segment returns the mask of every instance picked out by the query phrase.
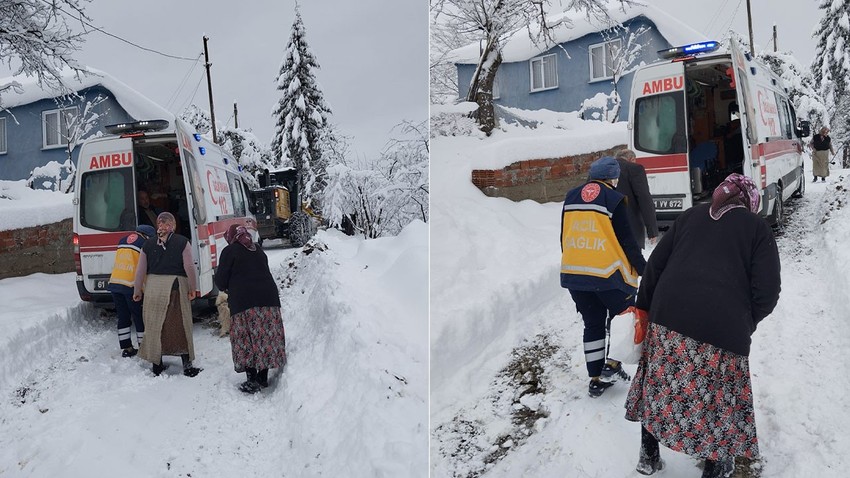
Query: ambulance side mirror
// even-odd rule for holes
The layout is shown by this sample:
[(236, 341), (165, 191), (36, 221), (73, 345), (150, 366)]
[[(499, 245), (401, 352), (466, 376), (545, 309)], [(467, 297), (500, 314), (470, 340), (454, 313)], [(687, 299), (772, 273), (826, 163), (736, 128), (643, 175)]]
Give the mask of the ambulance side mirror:
[(811, 132), (811, 127), (810, 122), (802, 119), (799, 123), (799, 127), (796, 132), (797, 136), (801, 138), (810, 136)]

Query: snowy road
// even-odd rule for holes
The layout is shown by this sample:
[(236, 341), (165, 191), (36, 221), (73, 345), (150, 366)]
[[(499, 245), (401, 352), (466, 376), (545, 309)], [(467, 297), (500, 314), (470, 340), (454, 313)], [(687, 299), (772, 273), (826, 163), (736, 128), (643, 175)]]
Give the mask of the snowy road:
[[(486, 285), (479, 288), (477, 301), (470, 298), (450, 309), (453, 317), (476, 317), (463, 325), (450, 321), (432, 333), (432, 345), (441, 351), (432, 369), (432, 477), (580, 477), (641, 476), (634, 471), (639, 445), (639, 426), (623, 419), (627, 384), (618, 384), (595, 401), (586, 396), (587, 379), (581, 347), (581, 320), (566, 292), (557, 287), (557, 229), (555, 221), (543, 232), (545, 218), (557, 217), (558, 206), (502, 203), (478, 197), (465, 213), (479, 221), (476, 226), (500, 237), (490, 244), (471, 236), (479, 256), (500, 258), (496, 264), (488, 264)], [(782, 262), (782, 294), (777, 308), (754, 333), (751, 357), (757, 424), (763, 460), (747, 475), (767, 478), (811, 476), (846, 477), (850, 422), (843, 403), (850, 386), (845, 376), (850, 360), (843, 352), (850, 347), (850, 277), (846, 239), (850, 230), (848, 170), (834, 171), (829, 183), (808, 184), (805, 198), (795, 201), (786, 231), (777, 238)], [(667, 466), (664, 476), (699, 477), (698, 461), (669, 450), (661, 450)], [(517, 355), (530, 346), (537, 351), (530, 360), (540, 366), (516, 369)], [(461, 225), (460, 213), (441, 211), (439, 202), (431, 208), (447, 217), (434, 216), (434, 225), (449, 218)], [(523, 243), (518, 260), (497, 242)], [(442, 271), (432, 266), (432, 290), (441, 291)], [(501, 225), (517, 221), (514, 235), (506, 237)], [(433, 306), (432, 319), (442, 317), (450, 308)], [(551, 263), (539, 268), (539, 255), (551, 256)], [(442, 364), (449, 362), (464, 364), (453, 369)], [(442, 246), (432, 238), (432, 252)]]
[(229, 341), (206, 321), (194, 323), (196, 365), (205, 369), (195, 378), (184, 377), (178, 358), (165, 358), (171, 366), (159, 377), (154, 377), (145, 361), (120, 357), (113, 317), (77, 299), (73, 274), (0, 280), (0, 299), (22, 304), (0, 312), (0, 379), (0, 476), (29, 477), (57, 476), (74, 477), (180, 477), (425, 476), (427, 468), (427, 285), (427, 227), (421, 223), (408, 228), (397, 238), (365, 242), (337, 234), (319, 233), (328, 249), (269, 249), (270, 262), (281, 289), (289, 361), (283, 374), (273, 370), (270, 388), (250, 397), (236, 390), (244, 376), (233, 371)]

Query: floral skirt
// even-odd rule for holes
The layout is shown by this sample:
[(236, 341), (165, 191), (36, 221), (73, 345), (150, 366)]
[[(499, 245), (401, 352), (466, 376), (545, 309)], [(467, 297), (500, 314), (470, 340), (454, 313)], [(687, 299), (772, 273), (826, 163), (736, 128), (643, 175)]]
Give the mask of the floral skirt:
[(285, 332), (279, 307), (254, 307), (233, 315), (231, 323), (230, 338), (235, 372), (244, 372), (247, 366), (258, 370), (283, 367), (286, 363), (285, 342)]
[(671, 449), (699, 458), (715, 460), (739, 456), (754, 458), (759, 455), (748, 358), (693, 339), (660, 325), (650, 324), (642, 356), (626, 400), (626, 420), (640, 422), (661, 443)]

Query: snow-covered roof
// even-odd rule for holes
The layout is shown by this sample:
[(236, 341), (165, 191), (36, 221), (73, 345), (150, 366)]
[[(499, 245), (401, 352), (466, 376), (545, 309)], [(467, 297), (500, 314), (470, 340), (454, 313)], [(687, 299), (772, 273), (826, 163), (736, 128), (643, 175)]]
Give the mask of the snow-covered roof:
[[(63, 83), (69, 88), (77, 92), (98, 85), (102, 86), (110, 91), (121, 106), (129, 115), (138, 120), (161, 119), (169, 120), (172, 124), (176, 116), (124, 83), (101, 71), (87, 66), (88, 75), (81, 75), (78, 79), (72, 70), (66, 69), (62, 75)], [(19, 94), (15, 88), (11, 88), (3, 93), (2, 103), (3, 107), (8, 108), (29, 104), (41, 100), (60, 96), (62, 92), (50, 88), (39, 86), (35, 77), (22, 76), (9, 77), (0, 79), (0, 86), (16, 82), (21, 86)]]
[[(681, 45), (708, 40), (706, 36), (663, 11), (650, 5), (635, 5), (624, 10), (617, 5), (609, 7), (609, 15), (615, 25), (639, 16), (644, 16), (653, 22), (662, 36), (673, 45)], [(553, 38), (557, 44), (568, 42), (589, 34), (610, 28), (612, 25), (593, 20), (588, 20), (583, 13), (573, 11), (549, 16), (547, 19), (550, 24), (558, 24), (553, 33)], [(523, 29), (511, 35), (505, 42), (502, 52), (503, 62), (525, 61), (546, 51), (552, 47), (552, 43), (535, 45), (530, 39), (527, 30)], [(479, 61), (480, 45), (476, 42), (449, 52), (448, 59), (454, 63), (467, 64), (475, 64)]]

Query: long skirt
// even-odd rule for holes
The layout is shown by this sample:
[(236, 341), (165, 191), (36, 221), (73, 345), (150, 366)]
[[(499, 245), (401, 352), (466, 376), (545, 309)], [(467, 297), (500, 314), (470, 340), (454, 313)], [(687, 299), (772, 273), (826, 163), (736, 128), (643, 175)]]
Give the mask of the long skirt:
[[(180, 276), (148, 274), (146, 280), (144, 289), (143, 318), (146, 333), (139, 349), (139, 357), (155, 364), (160, 364), (162, 355), (179, 355), (188, 354), (191, 361), (195, 359), (192, 331), (192, 320), (191, 305), (188, 299), (188, 281), (186, 277)], [(174, 291), (173, 286), (175, 279), (178, 284), (178, 289)]]
[(741, 456), (755, 459), (759, 454), (754, 414), (748, 358), (693, 339), (659, 325), (650, 324), (642, 356), (626, 400), (626, 420), (640, 422), (661, 443), (671, 449), (699, 458), (715, 460)]
[(233, 315), (231, 321), (230, 338), (235, 372), (244, 372), (247, 367), (254, 368), (258, 370), (283, 367), (286, 363), (285, 342), (285, 334), (280, 307), (254, 307)]
[(821, 151), (815, 150), (812, 156), (813, 162), (813, 176), (818, 177), (824, 177), (824, 178), (829, 176), (829, 166), (830, 150), (825, 150)]

